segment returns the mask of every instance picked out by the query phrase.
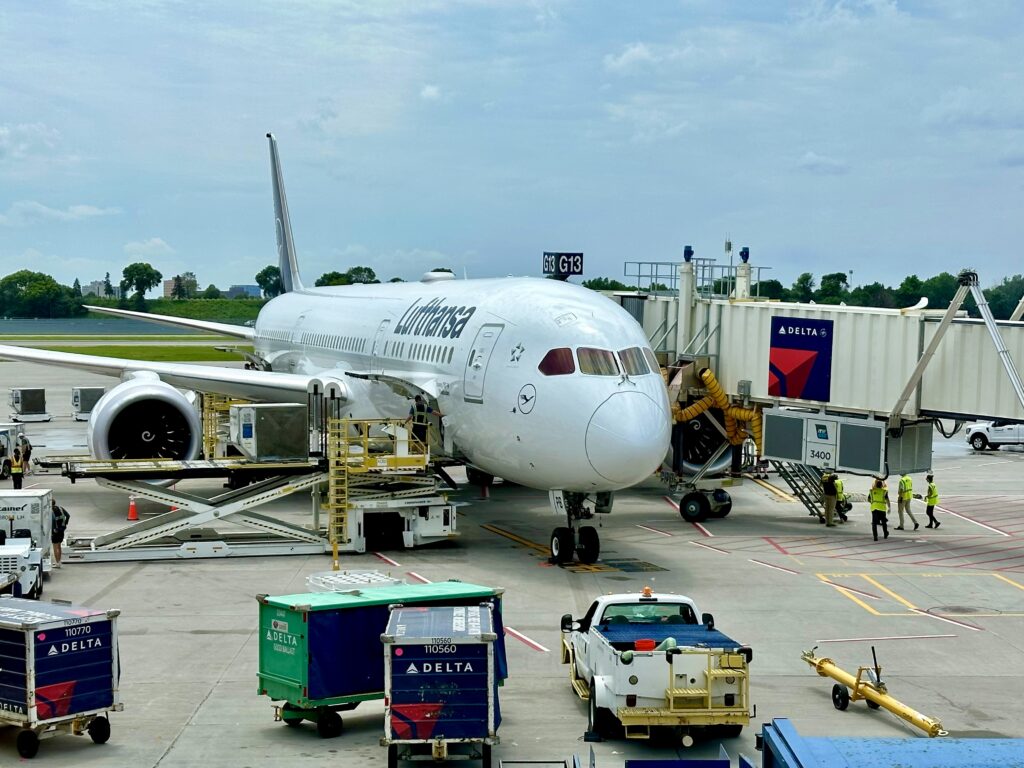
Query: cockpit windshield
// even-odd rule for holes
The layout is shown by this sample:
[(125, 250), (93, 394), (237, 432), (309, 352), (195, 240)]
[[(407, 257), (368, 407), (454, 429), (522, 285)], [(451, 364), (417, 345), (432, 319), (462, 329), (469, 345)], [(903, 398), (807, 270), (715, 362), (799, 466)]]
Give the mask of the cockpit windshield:
[(614, 355), (611, 351), (593, 348), (579, 347), (577, 353), (581, 372), (585, 374), (604, 376), (614, 376), (619, 374), (618, 366)]
[(643, 375), (650, 372), (643, 351), (638, 347), (624, 349), (619, 351), (618, 356), (624, 372), (626, 375), (635, 376)]
[(544, 357), (538, 367), (539, 371), (545, 376), (565, 375), (574, 373), (576, 369), (571, 348), (556, 348), (549, 351)]

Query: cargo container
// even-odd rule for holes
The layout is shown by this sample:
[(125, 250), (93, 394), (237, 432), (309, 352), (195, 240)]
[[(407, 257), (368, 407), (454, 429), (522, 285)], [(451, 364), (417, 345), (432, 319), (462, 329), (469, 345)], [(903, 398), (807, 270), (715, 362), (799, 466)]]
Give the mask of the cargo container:
[(479, 752), (471, 755), (480, 757), (484, 768), (491, 768), (491, 746), (498, 742), (497, 729), (500, 724), (494, 645), (497, 637), (494, 631), (491, 606), (486, 603), (478, 605), (448, 606), (398, 606), (392, 609), (386, 632), (380, 637), (385, 646), (385, 718), (383, 743), (388, 746), (388, 768), (396, 768), (400, 758), (420, 759), (428, 744), (430, 756), (436, 760), (447, 760), (450, 744), (470, 744), (479, 746)]
[(97, 745), (105, 743), (110, 737), (110, 723), (106, 713), (123, 709), (119, 699), (119, 663), (117, 639), (117, 610), (96, 610), (80, 606), (43, 603), (14, 598), (0, 598), (0, 725), (20, 727), (16, 742), (17, 752), (24, 758), (33, 758), (38, 751), (40, 739), (63, 733), (78, 735), (87, 733)]
[(102, 398), (106, 391), (104, 387), (72, 387), (71, 394), (72, 416), (76, 421), (85, 421), (89, 420), (92, 410), (98, 401)]
[(46, 410), (45, 390), (41, 388), (21, 388), (10, 390), (9, 404), (13, 411), (11, 415), (12, 420), (24, 422), (31, 421), (50, 421), (51, 416)]
[(256, 462), (307, 459), (309, 454), (309, 427), (306, 405), (272, 403), (268, 404), (257, 404), (231, 405), (229, 413), (229, 425), (230, 441), (250, 460)]
[(340, 736), (343, 725), (339, 712), (353, 709), (362, 701), (384, 699), (384, 648), (379, 637), (386, 630), (392, 605), (478, 605), (485, 601), (493, 606), (497, 679), (504, 681), (507, 671), (501, 612), (502, 589), (451, 581), (426, 584), (401, 584), (338, 592), (323, 592), (273, 596), (259, 595), (259, 643), (258, 692), (281, 704), (275, 706), (275, 719), (296, 727), (306, 719), (316, 723), (318, 733), (325, 738)]
[(0, 493), (0, 528), (8, 539), (30, 538), (34, 548), (39, 549), (43, 571), (48, 574), (52, 568), (52, 548), (51, 539), (52, 517), (52, 489), (31, 489), (13, 490), (3, 489)]

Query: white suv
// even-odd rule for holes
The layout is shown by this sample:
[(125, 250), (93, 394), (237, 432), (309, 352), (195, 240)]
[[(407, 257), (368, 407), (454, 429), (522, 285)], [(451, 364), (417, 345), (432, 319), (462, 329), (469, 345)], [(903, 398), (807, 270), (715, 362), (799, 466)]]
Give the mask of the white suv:
[(995, 448), (1004, 445), (1019, 445), (1024, 444), (1024, 425), (1003, 420), (971, 424), (966, 427), (966, 441), (976, 450), (983, 450), (988, 447)]

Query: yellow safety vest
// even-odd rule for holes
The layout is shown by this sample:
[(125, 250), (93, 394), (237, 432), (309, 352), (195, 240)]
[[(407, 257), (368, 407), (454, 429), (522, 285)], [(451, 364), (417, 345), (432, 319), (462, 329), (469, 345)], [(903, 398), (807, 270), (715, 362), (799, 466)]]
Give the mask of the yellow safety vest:
[(939, 498), (936, 484), (933, 482), (928, 482), (928, 490), (926, 498), (926, 504), (929, 506), (934, 506), (938, 504)]
[(886, 511), (887, 507), (886, 496), (887, 492), (885, 488), (873, 488), (869, 492), (870, 509), (873, 511)]
[(23, 474), (23, 468), (21, 459), (16, 459), (12, 458), (11, 461), (10, 470), (11, 474)]
[(908, 500), (912, 498), (912, 480), (909, 475), (905, 475), (900, 478), (898, 489), (899, 497), (900, 500)]
[(841, 501), (845, 499), (844, 492), (843, 481), (837, 477), (834, 482), (837, 494), (837, 499)]

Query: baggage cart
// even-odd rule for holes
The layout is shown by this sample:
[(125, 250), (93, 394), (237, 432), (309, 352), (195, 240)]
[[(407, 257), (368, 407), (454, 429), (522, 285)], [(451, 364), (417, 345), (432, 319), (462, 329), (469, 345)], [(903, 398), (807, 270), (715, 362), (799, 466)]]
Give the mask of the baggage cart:
[(393, 608), (386, 632), (380, 637), (385, 646), (385, 723), (382, 744), (388, 746), (388, 768), (397, 768), (399, 759), (421, 759), (428, 753), (435, 760), (449, 760), (451, 744), (471, 744), (480, 750), (456, 756), (468, 758), (479, 757), (484, 768), (492, 768), (491, 747), (498, 742), (497, 729), (500, 723), (494, 644), (497, 637), (492, 623), (491, 606), (485, 603), (471, 606), (397, 606)]
[(259, 595), (259, 631), (258, 692), (274, 701), (275, 719), (296, 728), (306, 720), (315, 723), (320, 737), (329, 738), (341, 735), (343, 724), (340, 712), (354, 709), (360, 702), (384, 699), (384, 647), (379, 639), (388, 626), (390, 605), (478, 605), (484, 601), (493, 606), (493, 628), (498, 638), (495, 644), (498, 680), (507, 677), (501, 609), (502, 589), (452, 581), (423, 584), (397, 584), (353, 589), (343, 592), (319, 592), (274, 596)]
[(117, 638), (117, 610), (96, 610), (80, 606), (43, 603), (15, 598), (0, 598), (0, 724), (21, 728), (16, 739), (17, 752), (27, 760), (37, 754), (41, 739), (64, 733), (79, 735), (87, 733), (96, 744), (104, 744), (110, 737), (110, 723), (106, 713), (123, 709), (119, 699), (119, 664)]

